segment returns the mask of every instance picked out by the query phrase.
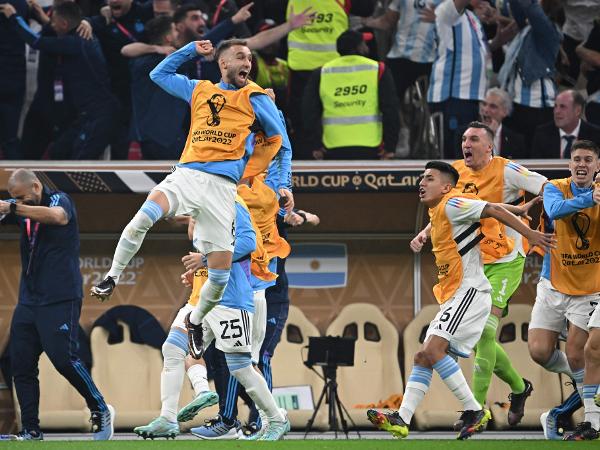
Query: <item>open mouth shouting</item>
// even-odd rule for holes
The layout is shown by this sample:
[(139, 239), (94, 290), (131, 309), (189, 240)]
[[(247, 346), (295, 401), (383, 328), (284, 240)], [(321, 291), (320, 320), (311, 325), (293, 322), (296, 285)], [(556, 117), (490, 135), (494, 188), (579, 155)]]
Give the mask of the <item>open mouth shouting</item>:
[(249, 71), (243, 69), (239, 71), (236, 78), (238, 79), (240, 83), (238, 84), (243, 85), (244, 85), (247, 83), (248, 79)]
[(463, 149), (463, 152), (464, 160), (467, 165), (471, 163), (473, 160), (473, 153), (471, 149)]
[(423, 199), (426, 194), (426, 192), (424, 188), (420, 187), (418, 191), (419, 198), (422, 199)]

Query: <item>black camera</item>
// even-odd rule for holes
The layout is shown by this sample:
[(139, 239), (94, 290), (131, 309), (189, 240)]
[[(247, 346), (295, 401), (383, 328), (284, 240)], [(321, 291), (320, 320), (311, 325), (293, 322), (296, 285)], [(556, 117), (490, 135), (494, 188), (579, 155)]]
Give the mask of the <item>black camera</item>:
[(331, 367), (346, 366), (354, 366), (355, 339), (342, 337), (327, 336), (325, 337), (309, 337), (308, 356), (305, 364), (310, 367), (315, 366), (327, 366)]

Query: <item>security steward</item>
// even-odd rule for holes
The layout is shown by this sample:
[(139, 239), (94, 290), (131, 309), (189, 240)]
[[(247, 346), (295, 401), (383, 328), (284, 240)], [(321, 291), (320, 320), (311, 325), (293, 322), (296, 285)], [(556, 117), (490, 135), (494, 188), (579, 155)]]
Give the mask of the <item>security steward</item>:
[(320, 0), (316, 2), (312, 0), (289, 0), (287, 5), (286, 15), (288, 19), (291, 12), (299, 13), (309, 7), (315, 10), (312, 22), (289, 33), (288, 38), (288, 57), (287, 61), (290, 69), (290, 79), (289, 118), (292, 123), (294, 146), (294, 159), (312, 159), (311, 149), (305, 141), (304, 134), (311, 122), (305, 121), (300, 107), (304, 90), (310, 77), (312, 71), (320, 67), (339, 56), (336, 50), (336, 39), (349, 28), (349, 15), (364, 17), (369, 17), (373, 14), (376, 0)]
[(8, 190), (12, 198), (8, 201), (0, 201), (0, 220), (5, 217), (17, 222), (21, 231), (20, 247), (22, 266), (18, 302), (13, 314), (9, 341), (11, 368), (21, 412), (22, 429), (18, 436), (23, 440), (39, 440), (43, 438), (39, 423), (39, 396), (38, 365), (40, 354), (45, 352), (54, 366), (84, 398), (91, 413), (92, 428), (95, 440), (111, 439), (113, 426), (113, 414), (92, 380), (90, 373), (80, 360), (77, 353), (79, 320), (82, 303), (82, 279), (79, 267), (79, 237), (77, 215), (73, 202), (67, 194), (45, 188), (32, 170), (17, 169), (8, 180)]
[(337, 50), (341, 56), (327, 63), (320, 69), (314, 71), (306, 88), (303, 99), (303, 115), (307, 124), (313, 125), (305, 133), (315, 159), (376, 159), (393, 157), (398, 139), (399, 120), (397, 99), (392, 75), (382, 62), (377, 62), (362, 55), (368, 54), (368, 48), (365, 41), (372, 38), (371, 34), (349, 30), (341, 34), (337, 41)]

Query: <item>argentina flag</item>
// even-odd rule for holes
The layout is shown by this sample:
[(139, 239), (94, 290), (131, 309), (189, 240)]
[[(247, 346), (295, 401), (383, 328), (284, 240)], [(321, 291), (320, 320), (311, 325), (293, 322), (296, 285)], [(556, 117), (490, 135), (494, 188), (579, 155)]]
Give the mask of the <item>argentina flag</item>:
[(314, 243), (296, 243), (292, 245), (292, 251), (286, 262), (286, 271), (289, 283), (289, 287), (311, 289), (345, 287), (347, 283), (348, 263), (346, 244)]

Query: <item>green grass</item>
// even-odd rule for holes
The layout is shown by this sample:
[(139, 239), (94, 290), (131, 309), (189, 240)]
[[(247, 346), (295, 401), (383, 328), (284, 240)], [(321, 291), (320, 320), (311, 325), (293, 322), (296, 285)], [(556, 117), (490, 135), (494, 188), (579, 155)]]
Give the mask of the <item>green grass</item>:
[(228, 442), (176, 441), (155, 440), (94, 442), (86, 441), (9, 442), (0, 443), (0, 450), (8, 449), (92, 450), (96, 449), (109, 450), (150, 449), (167, 449), (172, 450), (205, 448), (212, 450), (227, 450), (248, 449), (257, 447), (265, 449), (280, 450), (384, 450), (398, 449), (403, 447), (412, 450), (451, 450), (455, 449), (500, 450), (549, 450), (574, 446), (578, 449), (589, 448), (600, 449), (600, 442), (581, 442), (573, 444), (554, 441), (511, 440), (493, 441), (473, 439), (468, 441), (438, 440), (354, 440), (348, 441), (341, 439), (337, 440), (318, 440), (270, 442)]

